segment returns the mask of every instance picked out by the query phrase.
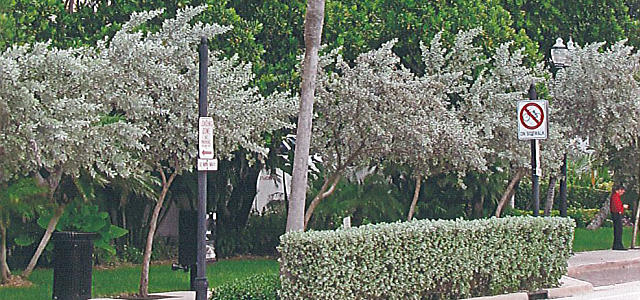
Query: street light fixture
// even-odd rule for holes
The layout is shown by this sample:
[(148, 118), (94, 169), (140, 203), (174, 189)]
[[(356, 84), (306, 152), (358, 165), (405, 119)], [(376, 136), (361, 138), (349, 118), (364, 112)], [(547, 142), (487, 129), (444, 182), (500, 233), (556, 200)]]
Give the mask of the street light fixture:
[(568, 45), (565, 45), (562, 38), (557, 38), (556, 43), (552, 46), (550, 51), (551, 59), (552, 66), (557, 69), (569, 66), (570, 65), (569, 48), (569, 44), (573, 49), (574, 47), (573, 42), (570, 37)]
[[(574, 43), (571, 36), (565, 47), (562, 38), (558, 38), (550, 51), (552, 68), (557, 70), (571, 66), (571, 60), (570, 51), (575, 49)], [(563, 157), (563, 163), (561, 171), (562, 173), (562, 177), (560, 183), (560, 214), (563, 218), (567, 216), (567, 154), (565, 153)]]

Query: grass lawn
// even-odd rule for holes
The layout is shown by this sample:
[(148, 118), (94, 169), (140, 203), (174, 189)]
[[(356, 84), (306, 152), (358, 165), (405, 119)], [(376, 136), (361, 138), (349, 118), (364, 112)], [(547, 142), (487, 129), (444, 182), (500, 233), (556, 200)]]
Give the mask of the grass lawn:
[[(93, 268), (93, 288), (92, 297), (114, 296), (137, 292), (140, 278), (140, 266), (127, 266), (114, 269), (102, 270)], [(253, 274), (269, 272), (278, 273), (278, 261), (271, 259), (248, 259), (244, 260), (223, 260), (207, 266), (207, 276), (210, 287), (218, 286), (223, 283), (238, 278), (243, 278)], [(36, 269), (30, 278), (34, 286), (26, 288), (18, 288), (0, 287), (0, 299), (25, 300), (52, 299), (53, 269)], [(173, 271), (168, 263), (167, 265), (152, 265), (150, 269), (150, 280), (149, 289), (151, 293), (158, 292), (182, 290), (189, 290), (189, 272)]]
[[(602, 227), (596, 230), (590, 230), (583, 228), (576, 228), (575, 231), (573, 245), (573, 252), (611, 249), (613, 242), (613, 227)], [(623, 243), (625, 247), (630, 247), (633, 233), (632, 227), (623, 227)]]

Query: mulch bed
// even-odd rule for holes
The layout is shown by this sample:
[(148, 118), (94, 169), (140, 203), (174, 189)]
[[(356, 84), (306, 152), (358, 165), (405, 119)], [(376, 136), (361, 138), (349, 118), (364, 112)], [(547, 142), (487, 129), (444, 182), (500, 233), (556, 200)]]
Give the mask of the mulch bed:
[(9, 281), (3, 284), (0, 284), (0, 287), (29, 287), (33, 285), (30, 281), (26, 280), (19, 276), (10, 276)]

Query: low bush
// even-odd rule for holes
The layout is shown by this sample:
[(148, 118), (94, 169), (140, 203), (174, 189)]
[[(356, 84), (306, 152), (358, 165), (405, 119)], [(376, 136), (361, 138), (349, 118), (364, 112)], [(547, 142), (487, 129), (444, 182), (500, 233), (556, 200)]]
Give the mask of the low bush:
[[(569, 207), (582, 208), (601, 208), (603, 201), (607, 200), (611, 192), (605, 189), (579, 186), (575, 185), (569, 185), (567, 191), (567, 203)], [(532, 191), (530, 182), (524, 181), (520, 183), (515, 195), (515, 203), (517, 208), (531, 208), (531, 199)], [(560, 204), (560, 199), (559, 192), (555, 192), (554, 208), (559, 210)], [(546, 195), (548, 187), (547, 182), (541, 182), (540, 187), (541, 195)], [(541, 196), (541, 205), (544, 205), (544, 196)]]
[(216, 253), (219, 258), (230, 257), (240, 255), (275, 256), (280, 235), (284, 234), (286, 225), (286, 212), (283, 209), (279, 210), (271, 210), (267, 211), (261, 215), (251, 214), (245, 227), (240, 229), (227, 229), (219, 228), (216, 232)]
[(484, 295), (499, 294), (521, 290), (536, 290), (543, 287), (556, 286), (567, 269), (567, 261), (571, 253), (575, 222), (568, 218), (505, 217), (471, 221), (457, 220), (422, 220), (410, 222), (372, 225), (334, 231), (294, 232), (283, 235), (279, 246), (282, 288), (280, 296), (284, 299), (453, 299)]
[[(593, 220), (597, 213), (598, 213), (599, 209), (590, 209), (576, 208), (567, 209), (567, 216), (575, 221), (578, 228), (584, 228)], [(529, 210), (507, 209), (504, 213), (505, 216), (532, 216), (533, 212)], [(551, 216), (554, 217), (560, 216), (559, 210), (551, 210)], [(540, 210), (540, 215), (544, 214)]]
[(264, 273), (255, 275), (242, 279), (238, 279), (231, 281), (213, 289), (211, 300), (271, 300), (280, 299), (278, 296), (278, 290), (280, 286), (280, 282), (277, 273)]
[(131, 263), (136, 264), (141, 264), (143, 260), (143, 251), (135, 247), (124, 244), (123, 246), (118, 248), (118, 254), (120, 258), (122, 261)]

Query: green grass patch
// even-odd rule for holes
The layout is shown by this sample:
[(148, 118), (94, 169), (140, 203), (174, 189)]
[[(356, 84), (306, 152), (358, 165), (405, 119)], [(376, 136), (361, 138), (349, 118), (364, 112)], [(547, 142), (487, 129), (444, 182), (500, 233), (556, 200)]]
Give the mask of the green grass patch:
[[(255, 259), (233, 260), (223, 260), (207, 266), (207, 276), (210, 287), (216, 287), (231, 280), (245, 278), (254, 274), (265, 273), (278, 273), (279, 266), (277, 261), (272, 259)], [(125, 266), (113, 269), (102, 270), (93, 268), (93, 288), (92, 297), (107, 297), (125, 294), (132, 294), (137, 292), (140, 279), (140, 266)], [(30, 278), (34, 286), (17, 288), (9, 287), (0, 287), (0, 299), (24, 300), (43, 299), (51, 299), (52, 293), (53, 273), (52, 269), (36, 269)], [(169, 264), (152, 265), (150, 269), (150, 278), (149, 289), (151, 293), (170, 291), (189, 290), (189, 272), (177, 271), (172, 271)]]
[[(573, 245), (573, 251), (576, 252), (611, 249), (613, 242), (613, 227), (602, 227), (595, 230), (591, 230), (583, 228), (576, 228), (575, 231)], [(625, 247), (630, 247), (633, 233), (633, 227), (623, 227), (623, 243)]]

